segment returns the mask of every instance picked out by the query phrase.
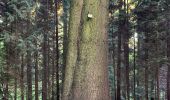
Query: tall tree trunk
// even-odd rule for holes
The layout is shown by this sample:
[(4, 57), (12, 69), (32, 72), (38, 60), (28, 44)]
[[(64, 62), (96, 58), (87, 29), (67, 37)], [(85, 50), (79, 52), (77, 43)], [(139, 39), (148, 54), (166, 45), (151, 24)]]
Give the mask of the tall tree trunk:
[(78, 34), (78, 29), (79, 31), (78, 27), (80, 26), (81, 13), (83, 4), (83, 1), (81, 0), (72, 0), (71, 3), (70, 15), (69, 24), (69, 29), (67, 42), (68, 42), (67, 52), (66, 59), (66, 63), (64, 79), (63, 87), (62, 100), (70, 100), (69, 97), (70, 93), (71, 95), (71, 90), (73, 81), (73, 77), (76, 64), (77, 56), (77, 43), (76, 45)]
[(116, 94), (117, 92), (116, 99), (117, 100), (121, 100), (121, 51), (122, 53), (121, 49), (122, 41), (121, 43), (122, 37), (122, 33), (126, 32), (124, 30), (124, 23), (125, 25), (124, 21), (125, 23), (124, 17), (125, 19), (124, 15), (125, 13), (123, 12), (126, 12), (122, 9), (123, 1), (124, 0), (120, 0), (119, 3), (120, 6), (119, 11), (119, 24), (118, 28), (119, 26), (118, 31), (118, 47), (117, 62), (117, 90)]
[[(84, 0), (84, 2), (80, 1), (72, 1), (72, 5), (70, 22), (70, 28), (71, 32), (69, 33), (70, 37), (68, 37), (69, 39), (67, 58), (67, 62), (73, 62), (70, 64), (71, 63), (66, 63), (66, 70), (65, 83), (69, 77), (70, 79), (70, 76), (66, 76), (71, 74), (71, 82), (73, 79), (72, 87), (70, 91), (70, 98), (62, 99), (65, 100), (109, 100), (108, 80), (107, 69), (107, 60), (106, 62), (107, 56), (107, 36), (105, 26), (106, 28), (107, 14), (107, 3), (109, 3), (105, 0), (98, 1), (94, 0), (93, 1), (89, 0)], [(75, 71), (73, 72), (72, 72), (68, 71), (70, 66), (71, 64), (72, 68), (71, 71)], [(77, 55), (75, 56), (74, 54), (74, 59), (72, 58), (70, 59), (74, 53)], [(76, 30), (76, 34), (73, 34), (73, 28), (75, 32)], [(76, 48), (72, 48), (73, 44)], [(69, 53), (70, 50), (73, 51)], [(67, 71), (70, 73), (68, 75)], [(78, 27), (74, 27), (77, 26), (78, 24)], [(83, 7), (81, 6), (84, 5)], [(97, 11), (99, 10), (100, 12)], [(76, 13), (74, 12), (77, 11)]]
[[(167, 22), (167, 29), (166, 27), (167, 33), (167, 56), (169, 62), (170, 60), (170, 28), (169, 30), (170, 26), (170, 17), (169, 19), (170, 15), (170, 12), (167, 8), (167, 15), (169, 16), (166, 16)], [(167, 78), (167, 100), (170, 100), (170, 64), (168, 64)], [(169, 2), (168, 0), (167, 3)]]
[[(55, 38), (56, 38), (56, 32), (55, 34), (56, 29), (52, 35), (51, 34), (52, 38), (52, 48), (51, 55), (52, 53), (51, 58), (51, 69), (52, 67), (51, 76), (52, 74), (51, 81), (51, 91), (49, 92), (53, 93), (51, 95), (51, 100), (55, 100), (56, 95), (55, 94), (55, 89), (56, 91), (55, 84), (55, 76), (56, 72), (55, 74), (56, 70), (55, 63), (57, 59), (56, 58), (55, 53), (56, 55), (55, 41), (57, 42)], [(57, 10), (54, 8), (57, 8), (52, 6), (55, 5), (55, 1), (51, 1), (51, 12), (55, 11), (55, 14)], [(53, 17), (56, 18), (56, 16)], [(58, 25), (57, 22), (56, 25)], [(58, 32), (58, 27), (57, 30)]]
[[(160, 68), (160, 64), (158, 62), (156, 65), (156, 73), (155, 78), (156, 76), (155, 82), (156, 80), (155, 93), (155, 99), (160, 100), (160, 90), (159, 87), (160, 89), (159, 84), (160, 86), (159, 82), (159, 78), (160, 72), (159, 73)], [(158, 38), (156, 41), (156, 47), (157, 57), (159, 58), (160, 53), (159, 52), (159, 47), (158, 49), (159, 45), (158, 46), (159, 41)]]
[(55, 45), (55, 41), (54, 43), (55, 39), (55, 35), (53, 35), (53, 39), (52, 46), (53, 49), (52, 54), (52, 87), (51, 85), (52, 89), (52, 96), (51, 100), (55, 100), (55, 85), (54, 87), (55, 79), (55, 70), (56, 72), (55, 63), (55, 58), (56, 58), (54, 54), (56, 53), (55, 50), (56, 50)]
[[(107, 56), (107, 36), (107, 32), (105, 28), (106, 27), (107, 15), (107, 3), (109, 3), (105, 0), (99, 1), (94, 0), (94, 2), (90, 0), (85, 0), (83, 5), (84, 5), (82, 9), (81, 15), (80, 15), (82, 19), (81, 19), (79, 28), (78, 32), (77, 43), (77, 58), (76, 65), (72, 87), (72, 90), (71, 99), (76, 100), (109, 100), (108, 82), (107, 67), (107, 60), (106, 62)], [(101, 12), (96, 12), (99, 10)]]
[(31, 59), (31, 51), (29, 49), (30, 47), (28, 43), (27, 45), (27, 50), (28, 48), (27, 53), (27, 100), (32, 100), (32, 67), (31, 62), (32, 64)]
[(133, 63), (134, 63), (133, 67), (134, 67), (133, 71), (134, 77), (133, 75), (134, 79), (134, 82), (133, 87), (134, 85), (134, 90), (133, 94), (134, 96), (134, 100), (136, 100), (136, 70), (135, 72), (136, 68), (136, 50), (135, 52), (136, 49), (135, 44), (136, 46), (135, 36), (135, 32), (134, 34), (134, 56)]
[(22, 53), (21, 58), (21, 77), (20, 81), (21, 91), (21, 100), (24, 100), (24, 55)]
[[(115, 35), (113, 31), (112, 32), (112, 47), (113, 45), (112, 52), (112, 57), (113, 69), (113, 73), (114, 77), (113, 75), (114, 80), (113, 78), (114, 82), (113, 84), (114, 86), (112, 97), (114, 99), (116, 99), (116, 60), (115, 62), (116, 58), (115, 60), (116, 55), (115, 48), (116, 48), (115, 44), (115, 40), (113, 39), (115, 39)], [(114, 18), (113, 20), (113, 16), (111, 20), (113, 23)]]
[[(6, 76), (3, 82), (4, 87), (3, 90), (4, 97), (3, 98), (4, 100), (8, 100), (8, 76)], [(6, 55), (5, 54), (6, 58), (5, 56), (6, 64), (6, 69), (5, 67), (6, 74), (8, 72), (9, 68), (9, 44), (7, 43), (5, 43)], [(8, 5), (6, 1), (5, 4), (5, 8), (8, 9), (8, 6), (6, 5)], [(5, 16), (5, 20), (7, 23), (7, 16)], [(5, 28), (7, 28), (7, 24), (6, 22)], [(11, 28), (12, 30), (12, 25)]]
[(145, 64), (145, 99), (148, 100), (149, 99), (148, 92), (149, 94), (148, 89), (148, 66), (149, 68), (148, 63), (148, 40), (149, 42), (148, 37), (148, 33), (145, 33), (145, 38), (146, 36), (145, 41), (145, 57), (144, 58), (145, 62), (144, 60)]
[(47, 100), (47, 35), (48, 34), (44, 33), (44, 37), (42, 38), (44, 38), (43, 43), (43, 74), (42, 87), (42, 100)]
[[(39, 92), (38, 94), (39, 88), (39, 84), (38, 86), (39, 78), (38, 80), (39, 76), (38, 78), (39, 74), (39, 70), (38, 65), (39, 64), (38, 60), (39, 62), (38, 57), (39, 53), (38, 52), (38, 42), (36, 39), (34, 40), (35, 42), (36, 51), (34, 53), (34, 57), (35, 71), (35, 81), (34, 79), (35, 83), (35, 100), (39, 100)], [(34, 27), (38, 28), (38, 23), (37, 25), (38, 21), (37, 22), (38, 16), (39, 18), (37, 11), (38, 13), (38, 9), (36, 7), (35, 11), (36, 13), (35, 18), (36, 26)], [(36, 4), (37, 3), (40, 2), (38, 0), (34, 0)]]
[[(167, 100), (170, 100), (170, 66), (168, 66), (167, 81)], [(169, 49), (168, 51), (170, 51)], [(169, 46), (170, 46), (170, 45), (169, 44)]]
[(48, 13), (47, 8), (48, 10), (47, 3), (48, 5), (47, 1), (48, 2), (47, 0), (42, 0), (42, 4), (45, 6), (41, 9), (44, 9), (42, 11), (43, 15), (42, 18), (44, 19), (43, 30), (44, 30), (43, 37), (43, 73), (42, 80), (43, 78), (42, 83), (42, 100), (47, 100), (47, 81), (48, 83), (47, 74), (47, 65), (48, 67), (47, 63), (48, 65), (47, 60), (47, 56), (48, 58), (47, 53), (48, 55), (47, 48), (47, 42), (48, 38), (46, 37), (48, 37), (47, 32), (48, 34), (48, 29), (47, 31), (48, 27), (47, 25), (48, 19), (47, 21), (48, 17)]
[(59, 40), (58, 31), (58, 12), (57, 11), (59, 3), (59, 0), (55, 0), (55, 6), (56, 12), (55, 16), (56, 30), (56, 39), (55, 37), (56, 41), (56, 100), (59, 100), (60, 98), (60, 90), (59, 77), (59, 44), (58, 40), (59, 42), (58, 38)]
[(9, 92), (8, 87), (9, 89), (8, 84), (8, 80), (9, 82), (8, 77), (9, 79), (8, 73), (10, 64), (9, 59), (9, 44), (7, 43), (5, 44), (6, 48), (6, 69), (5, 67), (6, 74), (5, 79), (3, 84), (4, 86), (3, 91), (4, 95), (3, 99), (6, 100), (8, 100), (8, 96)]
[[(38, 73), (39, 75), (38, 66), (38, 51), (37, 49), (34, 55), (35, 63), (34, 61), (35, 65), (35, 100), (39, 100), (38, 95), (39, 97), (38, 92)], [(37, 41), (35, 42), (36, 48), (38, 48), (37, 45)]]
[(70, 4), (70, 1), (68, 0), (63, 0), (63, 17), (64, 15), (63, 21), (63, 25), (64, 23), (63, 28), (63, 35), (64, 33), (63, 38), (63, 61), (62, 76), (62, 85), (61, 94), (63, 91), (63, 85), (65, 74), (64, 75), (66, 64), (66, 57), (67, 53), (68, 41), (68, 20), (69, 12), (69, 8), (68, 8)]
[(158, 64), (157, 69), (156, 82), (157, 82), (156, 84), (157, 86), (156, 87), (156, 91), (157, 95), (156, 93), (157, 97), (157, 100), (160, 100), (160, 93), (159, 84), (160, 86), (159, 81), (159, 74), (160, 76), (159, 72), (160, 68), (159, 70), (159, 66)]
[(116, 100), (121, 100), (121, 92), (120, 88), (121, 80), (121, 33), (118, 33), (118, 48), (117, 61), (117, 90), (116, 94), (117, 92)]
[(50, 94), (51, 96), (50, 91), (51, 93), (50, 89), (51, 88), (50, 84), (51, 86), (50, 81), (50, 73), (51, 75), (50, 71), (51, 67), (50, 69), (50, 43), (49, 39), (50, 37), (48, 35), (47, 44), (47, 56), (48, 54), (47, 59), (47, 71), (46, 69), (47, 73), (47, 98), (50, 99)]
[[(168, 63), (170, 62), (170, 28), (169, 30), (170, 26), (170, 7), (167, 7), (166, 12), (165, 19), (166, 17), (166, 26), (168, 26), (164, 29), (166, 29), (166, 33), (167, 39), (166, 37), (167, 41), (166, 39), (167, 45), (167, 49), (166, 47), (167, 51), (166, 50), (167, 53)], [(166, 94), (167, 100), (170, 100), (170, 64), (168, 64), (167, 64), (168, 68), (167, 75), (167, 89)], [(168, 0), (164, 1), (168, 4), (170, 3), (170, 1)]]
[(124, 27), (126, 31), (125, 31), (123, 35), (124, 35), (124, 44), (123, 42), (124, 46), (124, 61), (126, 69), (126, 88), (127, 100), (131, 99), (130, 98), (130, 94), (129, 87), (130, 86), (129, 81), (129, 24), (128, 26), (129, 22), (128, 19), (129, 21), (128, 15), (128, 0), (127, 1), (126, 3), (125, 1), (127, 0), (124, 1), (125, 3), (124, 8), (124, 9), (126, 12), (126, 16), (124, 16), (126, 20), (125, 21), (125, 27)]
[(14, 100), (17, 100), (17, 78), (14, 79), (15, 81), (14, 87), (15, 85), (14, 89), (15, 93), (14, 91)]

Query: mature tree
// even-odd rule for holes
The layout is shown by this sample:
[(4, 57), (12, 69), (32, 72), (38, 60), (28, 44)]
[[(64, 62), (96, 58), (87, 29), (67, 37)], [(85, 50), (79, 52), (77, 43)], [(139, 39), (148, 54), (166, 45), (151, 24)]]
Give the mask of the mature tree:
[[(107, 55), (107, 33), (106, 29), (107, 21), (107, 2), (106, 0), (98, 1), (89, 1), (91, 0), (77, 1), (76, 0), (71, 2), (70, 24), (68, 39), (69, 39), (68, 49), (66, 61), (66, 69), (63, 94), (63, 100), (96, 100), (109, 100), (108, 82), (107, 75), (107, 61), (106, 63)], [(100, 12), (97, 11), (100, 10)]]
[(66, 66), (64, 78), (63, 89), (62, 99), (64, 100), (68, 100), (69, 98), (70, 93), (71, 95), (71, 91), (73, 80), (74, 71), (76, 63), (77, 57), (77, 45), (76, 41), (77, 43), (78, 31), (79, 30), (78, 27), (80, 26), (80, 22), (81, 16), (80, 16), (82, 11), (83, 1), (77, 0), (72, 0), (71, 5), (70, 17), (69, 26), (68, 38), (67, 43), (68, 41), (68, 45), (67, 49), (68, 47), (66, 58)]

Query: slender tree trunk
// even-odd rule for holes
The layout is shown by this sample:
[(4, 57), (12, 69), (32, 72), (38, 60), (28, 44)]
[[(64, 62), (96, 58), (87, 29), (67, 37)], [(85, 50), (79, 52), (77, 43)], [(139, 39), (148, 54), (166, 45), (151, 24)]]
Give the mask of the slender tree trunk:
[(149, 100), (148, 95), (149, 91), (148, 93), (148, 67), (149, 66), (145, 65), (145, 99), (148, 100)]
[(134, 100), (136, 100), (136, 70), (135, 72), (136, 68), (136, 50), (135, 52), (136, 49), (135, 44), (136, 46), (135, 35), (134, 33), (134, 56), (133, 63), (134, 63), (133, 67), (134, 67), (133, 71), (134, 77), (133, 75), (134, 79), (134, 82), (133, 87), (134, 85), (134, 90), (133, 94), (134, 96)]
[[(38, 92), (38, 73), (39, 75), (38, 66), (38, 51), (37, 49), (34, 55), (35, 63), (35, 100), (39, 100), (38, 95), (39, 97)], [(35, 44), (36, 46), (36, 48), (38, 48), (37, 45), (37, 40)]]
[(59, 40), (58, 33), (58, 12), (57, 12), (59, 1), (57, 0), (55, 0), (55, 7), (56, 11), (55, 18), (56, 23), (55, 21), (56, 25), (56, 39), (55, 37), (56, 41), (56, 100), (59, 100), (60, 98), (60, 90), (59, 77), (59, 44), (58, 40), (59, 42), (58, 38)]
[(24, 100), (24, 55), (22, 53), (21, 58), (21, 77), (20, 81), (21, 89), (21, 100)]
[[(47, 73), (47, 99), (50, 99), (51, 97), (51, 92), (50, 94), (51, 90), (51, 84), (50, 77), (51, 71), (50, 60), (51, 62), (50, 55), (50, 35), (46, 36), (48, 37), (47, 40), (47, 71), (46, 69)], [(48, 0), (47, 1), (47, 5), (46, 3), (47, 7), (47, 12), (48, 12), (52, 11), (50, 9), (50, 2), (52, 1)], [(47, 19), (47, 23), (49, 23), (49, 19), (50, 19), (48, 14)], [(47, 26), (47, 31), (48, 33), (49, 29)]]
[(120, 88), (121, 82), (121, 33), (122, 32), (118, 33), (118, 53), (117, 57), (118, 55), (117, 60), (118, 58), (117, 62), (118, 60), (117, 65), (117, 97), (116, 95), (117, 99), (115, 100), (121, 100), (121, 92)]
[(145, 58), (144, 56), (145, 60), (144, 58), (145, 62), (145, 99), (148, 100), (149, 100), (148, 92), (149, 94), (148, 89), (148, 66), (149, 68), (148, 63), (148, 40), (149, 42), (148, 37), (148, 33), (145, 33), (146, 38), (145, 41), (145, 46), (146, 44), (145, 49)]
[(44, 40), (43, 45), (43, 75), (42, 88), (42, 100), (47, 100), (47, 35), (48, 34), (44, 33), (44, 38), (43, 42)]
[[(51, 91), (49, 92), (53, 93), (51, 95), (51, 100), (55, 100), (55, 96), (56, 98), (55, 93), (55, 88), (56, 90), (55, 85), (55, 71), (56, 73), (55, 61), (57, 60), (55, 55), (56, 53), (55, 43), (56, 39), (55, 40), (56, 36), (54, 35), (56, 35), (55, 31), (52, 35), (52, 48), (51, 55), (52, 53), (51, 58), (51, 69), (52, 67), (51, 76), (52, 74), (51, 81)], [(55, 4), (55, 1), (51, 1), (51, 9), (52, 13), (54, 10), (55, 12), (58, 11), (54, 8), (57, 8), (52, 6)], [(53, 17), (56, 18), (56, 16)]]
[[(3, 91), (4, 97), (3, 98), (4, 100), (8, 100), (8, 76), (6, 76), (3, 82), (3, 88), (4, 86)], [(5, 54), (6, 58), (5, 56), (6, 64), (6, 69), (5, 67), (6, 74), (8, 72), (9, 68), (9, 44), (7, 43), (5, 43), (6, 55)], [(6, 5), (8, 5), (6, 1), (5, 4), (5, 8), (8, 9), (8, 6)], [(5, 16), (5, 20), (7, 23), (7, 16)], [(6, 22), (5, 28), (7, 28), (7, 24)], [(12, 30), (12, 25), (11, 28)]]
[(123, 42), (124, 46), (124, 58), (125, 60), (124, 61), (126, 69), (126, 88), (127, 100), (131, 99), (130, 98), (130, 94), (129, 87), (130, 87), (129, 80), (129, 35), (128, 22), (129, 24), (128, 19), (129, 21), (128, 14), (128, 7), (126, 6), (129, 6), (125, 4), (124, 7), (125, 9), (126, 7), (125, 12), (126, 10), (126, 16), (123, 16), (127, 18), (125, 18), (126, 20), (125, 19), (126, 23), (125, 21), (125, 27), (124, 27), (126, 31), (124, 33), (124, 44)]
[[(32, 64), (31, 59), (31, 51), (29, 50), (27, 50), (27, 100), (32, 100), (32, 67), (31, 62)], [(28, 43), (27, 45), (27, 49), (31, 48), (30, 47)]]
[[(169, 62), (170, 59), (170, 28), (169, 30), (170, 24), (170, 20), (169, 15), (170, 17), (170, 13), (168, 10), (168, 16), (166, 16), (167, 18), (166, 17), (167, 21), (167, 29), (166, 27), (167, 33), (167, 56)], [(168, 64), (167, 78), (167, 95), (166, 93), (167, 97), (167, 100), (170, 100), (170, 64)]]
[[(39, 70), (38, 65), (39, 64), (38, 60), (39, 62), (38, 57), (39, 53), (38, 52), (38, 42), (39, 41), (35, 40), (35, 44), (36, 50), (34, 53), (34, 57), (35, 71), (35, 100), (39, 100), (39, 91), (38, 93), (39, 89), (39, 83), (38, 85), (39, 79), (38, 80), (39, 76), (38, 78), (39, 74)], [(37, 25), (38, 27), (37, 23), (39, 22), (37, 21), (38, 17), (39, 17), (37, 11), (38, 13), (38, 9), (37, 8), (35, 9), (36, 13), (35, 19), (36, 25), (35, 27), (38, 28)], [(37, 2), (38, 4), (38, 0), (34, 0), (36, 4)]]
[(14, 94), (15, 92), (14, 99), (15, 100), (17, 100), (17, 78), (13, 79), (15, 80), (15, 84), (14, 87), (15, 85), (14, 90), (15, 91)]
[[(3, 89), (4, 94), (4, 98), (2, 99), (7, 100), (8, 100), (8, 92), (9, 94), (8, 87), (8, 80), (9, 82), (8, 78), (10, 77), (6, 76), (4, 82), (3, 86), (4, 84), (4, 91)], [(6, 52), (7, 50), (6, 55), (6, 69), (5, 70), (7, 74), (9, 70), (9, 63), (10, 65), (9, 60), (9, 45), (10, 44), (6, 43)]]
[(42, 4), (44, 5), (44, 8), (42, 8), (43, 10), (42, 9), (43, 16), (42, 16), (45, 22), (44, 21), (43, 28), (44, 31), (43, 36), (43, 73), (42, 80), (43, 78), (42, 83), (42, 100), (47, 100), (47, 91), (48, 93), (47, 89), (47, 85), (48, 81), (47, 76), (47, 68), (48, 64), (47, 59), (48, 56), (46, 55), (48, 54), (47, 50), (48, 46), (47, 48), (47, 42), (48, 38), (46, 37), (48, 37), (47, 32), (48, 34), (47, 26), (48, 28), (47, 24), (48, 20), (47, 21), (48, 17), (48, 13), (47, 8), (48, 10), (47, 3), (49, 1), (45, 0), (42, 0)]
[[(160, 90), (159, 87), (160, 89), (159, 84), (160, 86), (159, 82), (159, 78), (160, 72), (159, 73), (160, 67), (159, 63), (157, 63), (156, 70), (156, 84), (155, 88), (156, 94), (156, 98), (154, 99), (160, 100)], [(157, 38), (156, 47), (157, 56), (159, 56), (159, 52), (158, 43), (159, 40)]]
[[(116, 59), (115, 58), (116, 54), (115, 49), (116, 45), (115, 47), (115, 39), (114, 41), (115, 37), (114, 35), (115, 35), (112, 31), (112, 47), (113, 45), (112, 52), (112, 59), (113, 67), (113, 71), (114, 77), (113, 75), (114, 80), (114, 84), (113, 82), (114, 85), (114, 88), (112, 98), (115, 99), (116, 97), (116, 62), (115, 64), (116, 60), (115, 62)], [(112, 21), (113, 23), (113, 19), (112, 17)]]
[(121, 43), (122, 37), (122, 33), (125, 31), (123, 29), (125, 28), (123, 27), (125, 23), (124, 24), (125, 21), (121, 19), (124, 19), (123, 13), (124, 15), (124, 10), (122, 9), (123, 1), (124, 0), (120, 0), (119, 3), (120, 6), (119, 11), (119, 22), (118, 37), (118, 48), (117, 63), (117, 90), (116, 94), (117, 92), (116, 100), (121, 100), (121, 54), (122, 50), (121, 52), (121, 47), (122, 41)]
[[(166, 22), (166, 26), (168, 26), (164, 29), (166, 29), (166, 33), (167, 39), (166, 37), (167, 41), (166, 39), (167, 45), (167, 53), (168, 63), (170, 62), (170, 28), (169, 30), (170, 26), (170, 8), (169, 6), (166, 10), (166, 16), (165, 14)], [(168, 64), (167, 63), (168, 68), (167, 75), (167, 90), (166, 94), (167, 100), (170, 100), (170, 64)], [(166, 0), (166, 3), (169, 4), (170, 3), (169, 0)]]
[(53, 35), (53, 37), (52, 48), (53, 48), (52, 55), (53, 53), (52, 58), (52, 96), (51, 100), (55, 100), (55, 85), (54, 87), (55, 79), (55, 70), (56, 72), (55, 67), (55, 58), (56, 58), (54, 54), (56, 53), (55, 50), (56, 50), (55, 45), (55, 41), (54, 43), (55, 39), (55, 35)]
[(69, 8), (68, 7), (70, 3), (71, 2), (67, 0), (63, 0), (63, 17), (64, 15), (63, 21), (63, 25), (64, 23), (63, 28), (63, 35), (64, 33), (63, 38), (63, 61), (62, 76), (62, 86), (61, 93), (63, 93), (63, 85), (65, 74), (64, 75), (66, 64), (66, 57), (67, 53), (68, 41), (68, 22)]
[(160, 86), (159, 81), (159, 72), (160, 68), (159, 70), (159, 64), (156, 69), (156, 99), (159, 100), (160, 100), (160, 90), (159, 87), (160, 89), (159, 84)]
[(50, 73), (51, 75), (50, 71), (51, 67), (50, 66), (50, 43), (49, 39), (50, 37), (48, 35), (47, 44), (47, 56), (48, 54), (47, 59), (47, 71), (46, 69), (47, 73), (47, 98), (50, 99), (50, 98), (51, 93), (50, 95), (51, 90), (50, 92), (51, 87), (50, 80)]
[[(167, 81), (167, 100), (170, 100), (170, 66), (168, 66)], [(170, 45), (169, 44), (169, 46), (170, 46)]]

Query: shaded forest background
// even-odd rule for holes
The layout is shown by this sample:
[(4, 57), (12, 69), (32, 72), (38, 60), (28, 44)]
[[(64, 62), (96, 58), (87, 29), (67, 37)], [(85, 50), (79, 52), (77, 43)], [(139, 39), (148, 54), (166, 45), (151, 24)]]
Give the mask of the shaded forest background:
[[(84, 0), (83, 2), (78, 0), (0, 0), (0, 100), (81, 100), (86, 100), (86, 94), (90, 99), (87, 100), (170, 100), (170, 0), (97, 0)], [(97, 98), (93, 95), (88, 94), (87, 91), (93, 94), (93, 91), (88, 88), (91, 86), (97, 86), (92, 89), (97, 89), (94, 93), (94, 94), (102, 96)], [(100, 73), (100, 72), (104, 74), (95, 75), (92, 73)], [(82, 86), (83, 87), (79, 90), (78, 86)], [(106, 27), (107, 32), (104, 33), (105, 27)], [(96, 92), (102, 90), (103, 88), (103, 92)], [(82, 35), (79, 40), (79, 35)], [(77, 67), (74, 67), (73, 62)], [(89, 32), (90, 35), (85, 34)], [(94, 85), (88, 85), (88, 83), (92, 84)], [(107, 25), (104, 24), (106, 21)]]

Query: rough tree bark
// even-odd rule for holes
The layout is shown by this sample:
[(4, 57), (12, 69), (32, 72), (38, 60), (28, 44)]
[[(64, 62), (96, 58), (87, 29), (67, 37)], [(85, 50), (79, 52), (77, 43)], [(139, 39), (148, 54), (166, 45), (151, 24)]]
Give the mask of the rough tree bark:
[[(106, 29), (107, 23), (107, 5), (108, 1), (106, 0), (86, 0), (82, 1), (74, 0), (71, 4), (71, 12), (69, 36), (68, 35), (69, 40), (67, 58), (66, 63), (66, 67), (65, 82), (64, 87), (65, 89), (65, 84), (69, 82), (69, 87), (66, 88), (64, 95), (67, 95), (67, 98), (63, 98), (63, 100), (110, 100), (109, 95), (107, 65), (107, 33)], [(71, 32), (75, 31), (75, 33)]]
[(69, 26), (68, 39), (67, 41), (68, 43), (66, 59), (66, 65), (64, 78), (63, 87), (62, 100), (69, 100), (69, 96), (71, 93), (71, 88), (73, 80), (73, 75), (76, 63), (77, 55), (77, 43), (76, 45), (78, 34), (78, 28), (80, 25), (81, 13), (83, 2), (82, 0), (72, 0), (71, 5)]

